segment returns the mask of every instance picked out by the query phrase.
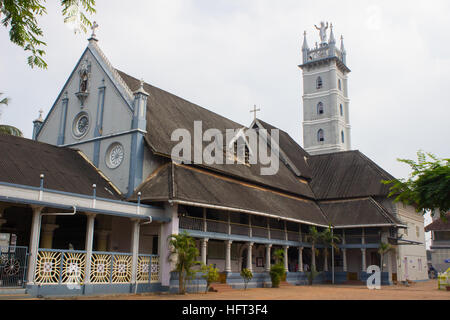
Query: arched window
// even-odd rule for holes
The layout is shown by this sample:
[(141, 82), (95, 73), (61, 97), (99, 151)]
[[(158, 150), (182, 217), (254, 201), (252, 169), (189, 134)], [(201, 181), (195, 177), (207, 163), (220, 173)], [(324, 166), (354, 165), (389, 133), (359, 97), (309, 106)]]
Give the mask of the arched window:
[(317, 114), (322, 115), (320, 114), (324, 114), (324, 107), (322, 102), (319, 102), (317, 105)]
[(317, 138), (319, 142), (323, 142), (324, 140), (324, 133), (323, 129), (320, 129), (317, 134)]
[(338, 86), (339, 90), (342, 90), (342, 86), (340, 78), (338, 81)]
[(343, 144), (345, 141), (344, 137), (344, 133), (345, 132), (341, 131), (341, 140)]
[(321, 89), (323, 86), (323, 82), (321, 77), (319, 76), (316, 81), (316, 87), (317, 89)]
[(343, 106), (344, 105), (340, 104), (340, 115), (343, 116)]

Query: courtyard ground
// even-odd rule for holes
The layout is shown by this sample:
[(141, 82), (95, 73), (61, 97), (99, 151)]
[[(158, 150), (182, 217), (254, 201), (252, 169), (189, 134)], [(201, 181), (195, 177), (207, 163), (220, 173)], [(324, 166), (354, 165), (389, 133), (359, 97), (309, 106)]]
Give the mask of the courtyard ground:
[(260, 288), (243, 290), (236, 290), (221, 292), (214, 292), (194, 294), (179, 295), (167, 294), (152, 294), (122, 295), (87, 297), (76, 297), (71, 299), (84, 300), (450, 300), (450, 291), (437, 290), (437, 280), (430, 280), (430, 281), (414, 283), (408, 287), (403, 285), (385, 286), (378, 290), (369, 290), (366, 286), (343, 285), (286, 286), (274, 289), (270, 288)]

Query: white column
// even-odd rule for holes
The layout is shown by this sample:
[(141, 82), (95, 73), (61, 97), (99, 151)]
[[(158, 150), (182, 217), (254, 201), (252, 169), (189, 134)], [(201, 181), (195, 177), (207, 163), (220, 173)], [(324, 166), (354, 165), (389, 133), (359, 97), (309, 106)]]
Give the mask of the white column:
[(86, 237), (85, 247), (86, 255), (86, 264), (85, 283), (88, 284), (90, 283), (91, 265), (93, 246), (94, 234), (95, 214), (88, 214), (87, 216)]
[(229, 274), (232, 270), (231, 265), (231, 250), (232, 242), (231, 240), (227, 240), (226, 242), (225, 240), (226, 249), (225, 270), (225, 272), (229, 272)]
[(204, 265), (206, 265), (207, 261), (207, 244), (209, 239), (206, 238), (201, 240), (201, 260)]
[(288, 252), (289, 246), (284, 246), (284, 263), (285, 271), (288, 272)]
[(132, 237), (131, 241), (132, 247), (132, 277), (131, 281), (132, 283), (136, 283), (137, 279), (138, 257), (139, 253), (139, 248), (140, 226), (140, 222), (138, 221), (133, 221), (132, 230)]
[(207, 223), (206, 219), (207, 215), (207, 209), (205, 208), (203, 208), (203, 231), (206, 232), (207, 232)]
[(162, 286), (167, 287), (170, 285), (170, 272), (175, 268), (176, 257), (172, 256), (170, 260), (168, 259), (171, 249), (169, 243), (169, 238), (171, 235), (175, 235), (179, 233), (179, 229), (178, 206), (176, 205), (166, 204), (164, 210), (165, 208), (165, 216), (171, 218), (170, 222), (161, 224), (159, 242), (159, 251), (160, 267), (161, 282)]
[(41, 230), (40, 243), (40, 248), (52, 249), (53, 245), (53, 239), (54, 231), (59, 227), (56, 223), (55, 225), (56, 220), (56, 216), (46, 216), (42, 224)]
[(367, 271), (366, 264), (366, 249), (364, 248), (361, 249), (362, 255), (362, 272), (366, 272)]
[(298, 260), (299, 258), (299, 265), (298, 272), (302, 272), (304, 271), (303, 268), (303, 249), (304, 249), (303, 247), (299, 247), (298, 250), (299, 250), (298, 252), (299, 256)]
[(343, 261), (343, 271), (346, 272), (347, 272), (347, 253), (346, 255), (347, 249), (343, 248), (345, 249), (342, 249)]
[(29, 249), (30, 249), (29, 259), (28, 272), (28, 284), (32, 284), (34, 283), (36, 263), (38, 252), (39, 242), (40, 238), (40, 234), (42, 213), (43, 207), (32, 207), (33, 212), (32, 216), (32, 220)]
[(249, 242), (248, 244), (247, 257), (247, 269), (253, 272), (252, 265), (252, 248), (254, 243), (253, 242)]
[(266, 247), (266, 261), (265, 270), (266, 272), (270, 272), (271, 264), (271, 250), (272, 244), (267, 244)]

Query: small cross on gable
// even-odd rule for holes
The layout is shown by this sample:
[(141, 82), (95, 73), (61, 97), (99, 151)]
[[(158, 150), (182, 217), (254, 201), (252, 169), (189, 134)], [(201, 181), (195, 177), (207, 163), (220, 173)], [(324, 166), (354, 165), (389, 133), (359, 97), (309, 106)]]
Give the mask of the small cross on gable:
[(99, 26), (96, 21), (94, 21), (91, 27), (92, 31), (91, 39), (92, 38), (94, 38), (95, 40), (96, 36), (95, 32), (96, 30)]
[(258, 119), (257, 118), (257, 112), (262, 110), (258, 108), (257, 108), (255, 104), (253, 110), (250, 111), (250, 113), (254, 113), (254, 120)]

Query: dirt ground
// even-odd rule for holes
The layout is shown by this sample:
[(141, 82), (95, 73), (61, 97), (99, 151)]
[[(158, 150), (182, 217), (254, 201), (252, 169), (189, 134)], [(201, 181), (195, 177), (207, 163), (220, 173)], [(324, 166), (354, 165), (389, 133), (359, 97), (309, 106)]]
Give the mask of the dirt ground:
[(91, 297), (77, 297), (72, 299), (83, 300), (450, 300), (450, 291), (437, 290), (437, 280), (431, 280), (426, 282), (421, 282), (415, 283), (408, 287), (403, 285), (387, 286), (383, 287), (379, 290), (370, 290), (363, 286), (326, 285), (304, 286), (289, 286), (275, 289), (271, 288), (262, 288), (242, 290), (235, 290), (223, 292), (214, 292), (195, 294), (187, 294), (182, 296), (169, 294), (150, 294), (128, 295), (101, 296)]

